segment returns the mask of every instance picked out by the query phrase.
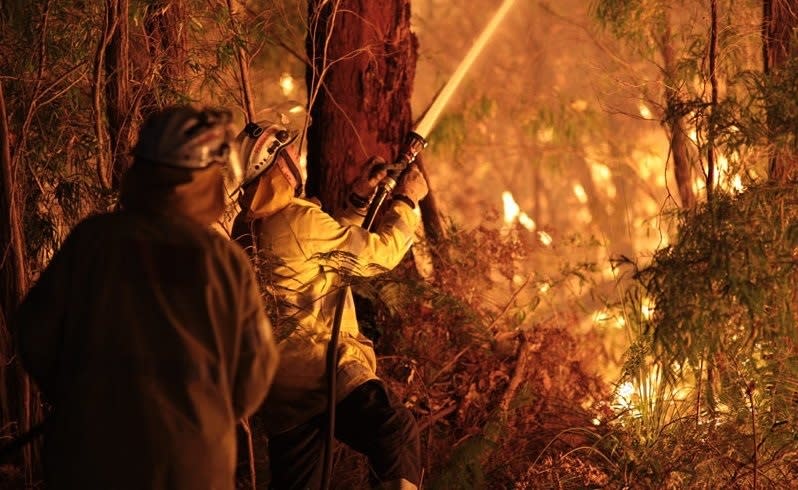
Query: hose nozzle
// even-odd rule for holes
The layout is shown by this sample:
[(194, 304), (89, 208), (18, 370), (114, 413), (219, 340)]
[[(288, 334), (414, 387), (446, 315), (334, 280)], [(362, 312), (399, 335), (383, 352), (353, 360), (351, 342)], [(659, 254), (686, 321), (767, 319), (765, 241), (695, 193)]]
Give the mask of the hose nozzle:
[(429, 143), (419, 134), (410, 130), (407, 135), (404, 147), (392, 166), (397, 170), (402, 171), (415, 161), (416, 157)]

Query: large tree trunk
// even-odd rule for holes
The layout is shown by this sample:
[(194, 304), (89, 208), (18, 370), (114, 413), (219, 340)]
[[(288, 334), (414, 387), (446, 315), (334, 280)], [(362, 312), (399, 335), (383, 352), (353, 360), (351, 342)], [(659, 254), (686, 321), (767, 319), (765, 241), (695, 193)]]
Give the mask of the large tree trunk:
[(312, 123), (308, 132), (308, 171), (307, 194), (319, 198), (326, 210), (335, 210), (344, 204), (347, 186), (356, 179), (364, 164), (373, 156), (380, 156), (392, 162), (412, 125), (410, 101), (417, 57), (417, 39), (410, 29), (410, 0), (388, 0), (377, 2), (370, 0), (310, 0), (309, 5), (310, 31), (307, 44), (308, 56), (312, 63), (307, 73)]
[[(763, 22), (762, 26), (763, 44), (763, 68), (765, 73), (775, 77), (778, 77), (785, 64), (796, 56), (798, 49), (796, 45), (796, 29), (798, 29), (798, 0), (763, 0)], [(780, 182), (798, 180), (798, 154), (793, 150), (781, 148), (774, 151), (770, 160), (769, 177)]]

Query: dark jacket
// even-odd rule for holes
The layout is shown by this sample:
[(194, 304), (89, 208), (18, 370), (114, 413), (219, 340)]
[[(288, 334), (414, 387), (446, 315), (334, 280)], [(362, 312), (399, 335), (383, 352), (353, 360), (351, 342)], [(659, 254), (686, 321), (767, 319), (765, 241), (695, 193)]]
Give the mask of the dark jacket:
[[(21, 306), (15, 321), (23, 363), (54, 407), (45, 440), (45, 468), (49, 488), (118, 489), (233, 489), (234, 483), (236, 420), (252, 413), (264, 398), (276, 369), (277, 354), (254, 275), (242, 250), (205, 226), (214, 214), (206, 201), (194, 209), (192, 197), (216, 188), (217, 176), (194, 173), (176, 183), (151, 170), (132, 174), (122, 199), (128, 209), (87, 219), (76, 226)], [(172, 182), (153, 194), (153, 183)], [(145, 200), (145, 194), (159, 202)]]

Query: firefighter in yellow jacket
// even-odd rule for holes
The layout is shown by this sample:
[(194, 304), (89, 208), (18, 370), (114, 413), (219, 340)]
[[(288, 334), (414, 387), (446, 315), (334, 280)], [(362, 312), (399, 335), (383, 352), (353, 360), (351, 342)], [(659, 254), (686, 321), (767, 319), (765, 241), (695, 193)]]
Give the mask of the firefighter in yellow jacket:
[[(340, 283), (339, 271), (344, 267), (354, 274), (368, 276), (395, 267), (411, 246), (419, 219), (413, 208), (427, 194), (427, 185), (419, 170), (413, 169), (399, 185), (376, 231), (370, 232), (358, 226), (366, 210), (351, 204), (336, 218), (324, 212), (317, 203), (299, 198), (302, 187), (292, 132), (279, 125), (263, 123), (249, 125), (239, 137), (247, 173), (234, 235), (251, 235), (258, 252), (274, 258), (274, 285), (284, 306), (281, 313), (292, 327), (284, 335), (278, 334), (278, 347), (281, 359), (272, 389), (263, 407), (268, 436), (273, 489), (318, 489), (321, 480), (326, 396), (325, 351), (329, 341)], [(421, 470), (417, 427), (412, 414), (392, 396), (376, 374), (376, 360), (372, 343), (359, 332), (351, 292), (347, 295), (340, 332), (335, 437), (368, 457), (376, 482), (383, 488), (415, 488), (419, 483)], [(366, 168), (362, 177), (354, 184), (351, 202), (364, 206), (385, 173)]]
[(15, 320), (23, 363), (53, 407), (45, 435), (45, 470), (49, 489), (234, 489), (236, 421), (252, 413), (265, 398), (279, 359), (255, 278), (246, 254), (236, 245), (208, 227), (220, 217), (225, 205), (224, 176), (235, 175), (235, 134), (229, 131), (230, 115), (226, 112), (177, 105), (154, 114), (143, 124), (134, 153), (134, 163), (122, 181), (121, 210), (87, 218), (76, 226), (23, 302)]

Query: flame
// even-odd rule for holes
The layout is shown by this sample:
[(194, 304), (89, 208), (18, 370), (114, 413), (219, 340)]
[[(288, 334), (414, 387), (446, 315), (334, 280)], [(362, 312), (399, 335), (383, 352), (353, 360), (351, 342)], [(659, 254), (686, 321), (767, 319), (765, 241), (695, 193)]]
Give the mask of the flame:
[(283, 73), (279, 80), (279, 85), (284, 96), (290, 95), (295, 89), (295, 85), (293, 77), (287, 73)]
[(729, 169), (729, 162), (728, 158), (724, 155), (721, 154), (717, 156), (716, 171), (716, 178), (719, 178), (723, 174), (728, 173)]
[(592, 215), (590, 211), (586, 208), (580, 208), (576, 215), (576, 220), (580, 223), (585, 225), (591, 223), (592, 219)]
[(647, 320), (651, 319), (655, 309), (654, 300), (648, 297), (644, 297), (642, 301), (641, 310), (643, 317)]
[(641, 103), (638, 106), (639, 112), (642, 118), (649, 119), (652, 117), (652, 112), (645, 104)]
[(553, 238), (547, 232), (543, 231), (539, 231), (538, 236), (541, 242), (544, 246), (549, 246), (553, 243)]
[(638, 164), (637, 167), (639, 175), (642, 179), (647, 180), (652, 177), (656, 171), (652, 170), (661, 168), (661, 157), (652, 153), (635, 150), (634, 149), (632, 157)]
[(706, 188), (706, 184), (705, 179), (701, 176), (694, 178), (692, 186), (695, 193), (699, 193), (703, 192)]
[(612, 176), (612, 172), (608, 166), (600, 163), (593, 163), (590, 168), (593, 177), (596, 181), (601, 183), (605, 183), (609, 182)]
[(502, 197), (504, 212), (504, 221), (508, 224), (513, 223), (515, 219), (519, 216), (520, 210), (519, 206), (515, 200), (511, 192), (507, 191), (502, 192)]
[(551, 288), (551, 284), (548, 282), (542, 282), (538, 287), (538, 291), (542, 294), (544, 294), (548, 292)]
[(634, 386), (631, 382), (627, 381), (619, 386), (616, 392), (618, 396), (625, 400), (627, 400), (634, 394), (635, 390)]
[(593, 322), (596, 323), (603, 323), (608, 321), (612, 318), (611, 317), (610, 313), (608, 311), (601, 309), (603, 310), (598, 310), (593, 313)]
[(518, 220), (520, 224), (530, 231), (534, 231), (536, 227), (535, 221), (531, 218), (524, 212), (520, 212), (518, 216)]
[(554, 137), (554, 129), (551, 127), (546, 127), (538, 130), (537, 134), (537, 138), (539, 142), (544, 143), (548, 143), (552, 141)]
[(582, 185), (577, 183), (573, 186), (573, 191), (578, 201), (582, 204), (587, 203), (588, 199), (587, 193)]
[(731, 179), (730, 181), (730, 185), (733, 190), (738, 193), (744, 191), (745, 187), (742, 182), (742, 178), (739, 174), (735, 174)]
[(583, 112), (587, 109), (588, 105), (588, 102), (583, 99), (577, 99), (572, 102), (571, 101), (570, 107), (577, 112)]

